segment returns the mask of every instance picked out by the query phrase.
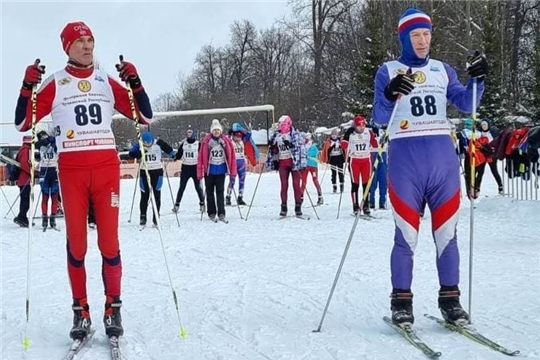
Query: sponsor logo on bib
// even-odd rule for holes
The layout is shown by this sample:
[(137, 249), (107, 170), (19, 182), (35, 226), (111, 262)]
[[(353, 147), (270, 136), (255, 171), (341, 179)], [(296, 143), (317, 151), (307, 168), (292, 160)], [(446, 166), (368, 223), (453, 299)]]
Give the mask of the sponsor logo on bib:
[(426, 75), (421, 71), (417, 71), (411, 76), (413, 76), (415, 83), (420, 84), (424, 83), (426, 80)]
[(71, 78), (70, 77), (66, 77), (64, 78), (63, 78), (58, 81), (58, 85), (61, 86), (69, 84), (71, 82)]
[(73, 139), (75, 136), (75, 131), (71, 129), (70, 129), (66, 131), (66, 137), (69, 139)]
[(399, 124), (400, 129), (405, 130), (409, 128), (410, 124), (408, 120), (401, 120)]
[(91, 89), (91, 85), (89, 81), (85, 80), (80, 80), (78, 83), (78, 89), (83, 92), (89, 92)]

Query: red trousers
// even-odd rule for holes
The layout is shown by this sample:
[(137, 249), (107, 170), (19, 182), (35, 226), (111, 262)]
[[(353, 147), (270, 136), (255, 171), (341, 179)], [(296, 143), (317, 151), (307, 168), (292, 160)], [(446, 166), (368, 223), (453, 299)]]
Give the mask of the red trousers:
[[(349, 167), (351, 179), (352, 186), (351, 187), (351, 196), (353, 204), (353, 210), (355, 210), (360, 206), (359, 199), (359, 193), (363, 195), (368, 184), (371, 173), (371, 163), (370, 158), (361, 159), (353, 158), (349, 158)], [(362, 184), (363, 193), (360, 189), (360, 184)], [(363, 199), (365, 205), (367, 205), (366, 199)]]
[(119, 218), (119, 193), (120, 187), (119, 162), (117, 157), (98, 165), (83, 167), (62, 166), (61, 158), (59, 162), (59, 177), (66, 225), (68, 269), (73, 298), (78, 299), (87, 297), (86, 284), (86, 274), (84, 261), (87, 249), (87, 221), (90, 199), (93, 203), (96, 217), (98, 245), (102, 256), (102, 275), (106, 296), (119, 296), (121, 292), (121, 283), (122, 267), (119, 248), (118, 228)]
[(311, 175), (312, 179), (317, 191), (318, 196), (322, 196), (322, 191), (318, 178), (318, 168), (316, 167), (308, 166), (303, 170), (301, 172), (301, 190), (302, 194), (304, 194), (307, 186), (308, 174), (311, 173)]
[(349, 167), (351, 179), (351, 183), (362, 184), (366, 184), (368, 183), (371, 171), (371, 163), (370, 158), (361, 159), (351, 158), (349, 160)]

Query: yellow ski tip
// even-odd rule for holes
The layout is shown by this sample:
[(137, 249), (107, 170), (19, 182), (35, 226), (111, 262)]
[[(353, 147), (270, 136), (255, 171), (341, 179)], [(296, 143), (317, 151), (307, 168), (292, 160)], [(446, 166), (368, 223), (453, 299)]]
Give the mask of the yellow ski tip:
[(183, 339), (185, 339), (187, 336), (187, 330), (183, 327), (181, 327), (179, 336)]
[(30, 346), (30, 340), (26, 335), (23, 340), (23, 341), (22, 345), (24, 350), (28, 350)]

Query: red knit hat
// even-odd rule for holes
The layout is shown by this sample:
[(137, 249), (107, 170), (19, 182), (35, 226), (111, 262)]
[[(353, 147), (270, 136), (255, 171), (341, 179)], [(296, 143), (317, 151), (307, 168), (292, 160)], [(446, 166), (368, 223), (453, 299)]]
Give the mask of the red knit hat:
[(30, 135), (24, 135), (22, 138), (22, 142), (25, 143), (31, 143), (32, 141), (32, 136)]
[(354, 119), (354, 125), (357, 126), (366, 126), (366, 120), (363, 116), (359, 115), (356, 115)]
[(67, 54), (71, 45), (79, 38), (83, 36), (93, 36), (91, 29), (82, 21), (68, 23), (64, 28), (61, 33), (61, 39), (63, 48), (66, 53)]

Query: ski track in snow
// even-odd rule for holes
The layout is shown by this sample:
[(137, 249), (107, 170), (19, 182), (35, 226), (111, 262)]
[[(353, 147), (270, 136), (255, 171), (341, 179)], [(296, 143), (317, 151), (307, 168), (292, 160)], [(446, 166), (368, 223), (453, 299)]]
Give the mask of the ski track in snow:
[[(121, 180), (120, 236), (123, 265), (123, 317), (125, 333), (120, 342), (124, 359), (266, 360), (425, 359), (424, 355), (400, 337), (381, 320), (390, 313), (390, 258), (394, 229), (391, 210), (374, 210), (376, 218), (370, 221), (360, 220), (321, 333), (312, 332), (318, 325), (353, 222), (348, 185), (343, 196), (340, 218), (336, 220), (339, 194), (332, 194), (329, 173), (323, 185), (325, 205), (316, 208), (321, 220), (317, 219), (307, 199), (302, 211), (312, 219), (305, 221), (293, 218), (276, 222), (280, 208), (278, 175), (274, 172), (263, 174), (248, 221), (241, 220), (236, 207), (226, 207), (229, 224), (209, 222), (206, 214), (201, 222), (197, 196), (189, 184), (179, 211), (180, 228), (176, 223), (168, 187), (162, 190), (162, 236), (183, 323), (189, 334), (182, 341), (157, 229), (138, 230), (138, 191), (132, 221), (128, 223), (134, 180)], [(482, 197), (475, 202), (473, 323), (482, 333), (509, 348), (521, 350), (521, 358), (540, 359), (540, 324), (538, 310), (540, 295), (540, 202), (517, 201), (496, 195), (496, 186), (490, 174), (485, 174)], [(2, 303), (1, 359), (61, 360), (71, 343), (68, 335), (72, 320), (71, 295), (66, 268), (64, 219), (57, 220), (62, 231), (41, 232), (38, 226), (34, 227), (31, 248), (30, 319), (27, 330), (32, 346), (25, 352), (21, 347), (25, 326), (25, 306), (27, 239), (28, 230), (15, 226), (11, 215), (1, 219)], [(428, 210), (422, 223), (416, 255), (413, 287), (416, 328), (422, 338), (445, 357), (457, 359), (508, 359), (502, 355), (451, 332), (424, 318), (424, 312), (439, 316), (437, 305), (438, 278), (434, 260), (436, 252), (431, 235), (431, 217)], [(104, 297), (101, 276), (101, 259), (96, 243), (97, 231), (89, 231), (86, 262), (88, 295), (93, 323), (98, 332), (77, 358), (81, 360), (107, 359), (109, 350), (102, 323)], [(458, 236), (461, 253), (462, 305), (468, 307), (469, 200), (462, 198)], [(248, 173), (244, 198), (250, 203), (258, 175)], [(11, 202), (16, 198), (18, 188), (2, 187)], [(292, 186), (289, 192), (289, 216), (294, 212)], [(8, 206), (2, 196), (1, 204), (2, 216), (6, 214)], [(178, 178), (171, 178), (174, 196), (178, 188)], [(311, 198), (317, 198), (313, 185), (308, 183)], [(246, 218), (248, 206), (242, 206), (242, 215)]]

